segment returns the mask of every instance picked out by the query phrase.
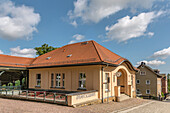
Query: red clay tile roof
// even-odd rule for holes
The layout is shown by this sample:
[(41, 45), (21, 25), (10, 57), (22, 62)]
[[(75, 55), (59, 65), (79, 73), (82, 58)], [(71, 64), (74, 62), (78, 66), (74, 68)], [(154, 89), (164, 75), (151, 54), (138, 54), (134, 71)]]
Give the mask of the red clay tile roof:
[(7, 55), (4, 55), (0, 54), (0, 66), (16, 67), (25, 67), (29, 65), (33, 62), (34, 58), (31, 58), (19, 57)]
[[(4, 55), (0, 55), (0, 66), (6, 65), (13, 66), (29, 67), (30, 68), (39, 67), (58, 66), (67, 65), (78, 64), (101, 63), (103, 62), (112, 64), (117, 65), (121, 64), (122, 62), (127, 61), (131, 64), (127, 59), (123, 58), (120, 56), (107, 49), (96, 42), (92, 40), (93, 41), (88, 41), (77, 43), (67, 45), (52, 51), (40, 56), (36, 58), (30, 58), (16, 57)], [(132, 68), (134, 69), (133, 66)]]
[[(89, 63), (104, 62), (112, 64), (118, 65), (126, 59), (114, 53), (102, 46), (96, 42), (92, 40), (93, 41), (88, 41), (77, 43), (67, 45), (57, 49), (45, 54), (38, 57), (36, 59), (29, 67), (53, 66), (62, 65), (78, 64)], [(70, 57), (66, 57), (69, 56), (70, 54)]]

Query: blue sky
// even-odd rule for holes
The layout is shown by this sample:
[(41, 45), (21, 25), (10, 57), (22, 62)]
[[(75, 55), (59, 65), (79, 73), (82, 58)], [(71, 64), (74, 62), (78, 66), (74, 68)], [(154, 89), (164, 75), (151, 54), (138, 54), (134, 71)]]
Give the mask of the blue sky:
[(137, 65), (142, 61), (144, 61), (153, 68), (157, 68), (161, 70), (161, 72), (167, 73), (170, 72), (170, 34), (169, 30), (170, 22), (170, 1), (168, 0), (97, 0), (11, 0), (0, 0), (0, 53), (5, 54), (18, 56), (35, 57), (35, 51), (32, 49), (35, 47), (40, 46), (45, 43), (55, 47), (60, 47), (65, 45), (71, 43), (88, 40), (94, 40), (100, 44), (121, 56), (126, 58), (130, 60), (133, 65)]

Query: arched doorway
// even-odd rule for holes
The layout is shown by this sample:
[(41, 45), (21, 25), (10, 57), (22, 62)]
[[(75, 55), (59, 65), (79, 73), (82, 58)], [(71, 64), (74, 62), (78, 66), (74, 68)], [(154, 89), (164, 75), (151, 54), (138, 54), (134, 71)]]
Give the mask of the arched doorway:
[(123, 94), (127, 94), (128, 86), (127, 80), (128, 82), (127, 78), (127, 74), (125, 70), (123, 69), (121, 69), (119, 70), (118, 70), (117, 74), (118, 72), (117, 81), (117, 86), (120, 86), (120, 93)]

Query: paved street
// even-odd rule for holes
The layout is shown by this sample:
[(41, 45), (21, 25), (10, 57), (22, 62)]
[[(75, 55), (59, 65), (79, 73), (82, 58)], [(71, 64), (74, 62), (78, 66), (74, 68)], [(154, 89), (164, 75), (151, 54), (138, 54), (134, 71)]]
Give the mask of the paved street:
[(98, 104), (87, 106), (82, 107), (78, 108), (75, 108), (64, 106), (53, 104), (44, 103), (36, 102), (26, 101), (16, 100), (6, 99), (0, 98), (0, 113), (109, 113), (113, 111), (116, 111), (120, 109), (136, 105), (139, 105), (144, 104), (149, 102), (150, 101), (146, 100), (134, 98), (120, 102), (111, 102), (107, 104), (108, 103), (102, 104)]
[(170, 113), (170, 100), (165, 101), (167, 102), (156, 101), (146, 100), (142, 99), (134, 98), (120, 102), (113, 102), (102, 104), (98, 104), (87, 106), (82, 107), (78, 108), (75, 108), (64, 106), (53, 104), (44, 103), (27, 101), (16, 100), (6, 99), (0, 98), (0, 113), (81, 113), (113, 113), (117, 112), (124, 113)]
[(158, 101), (151, 101), (148, 103), (134, 107), (120, 112), (118, 113), (170, 113), (170, 102), (168, 99), (166, 102), (162, 101), (164, 102)]

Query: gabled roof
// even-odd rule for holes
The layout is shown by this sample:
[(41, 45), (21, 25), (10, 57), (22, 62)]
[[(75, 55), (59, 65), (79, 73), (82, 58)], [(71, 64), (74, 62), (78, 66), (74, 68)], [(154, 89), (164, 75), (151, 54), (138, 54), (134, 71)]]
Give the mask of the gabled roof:
[(160, 78), (161, 76), (161, 75), (155, 72), (154, 69), (153, 69), (150, 67), (146, 65), (142, 65), (142, 64), (136, 68), (138, 68), (138, 69), (142, 66), (146, 67), (146, 68), (156, 75), (158, 75), (156, 76)]
[[(92, 40), (90, 41), (80, 42), (78, 43), (70, 44), (54, 50), (38, 57), (33, 59), (27, 58), (23, 59), (25, 58), (14, 57), (6, 56), (6, 59), (10, 59), (9, 58), (12, 60), (6, 61), (9, 63), (13, 63), (22, 64), (17, 66), (24, 66), (28, 68), (50, 67), (61, 66), (78, 65), (83, 64), (81, 65), (88, 64), (108, 64), (112, 65), (117, 66), (124, 62), (127, 62), (128, 66), (130, 66), (131, 69), (135, 70), (131, 63), (126, 59), (116, 54), (102, 46), (96, 42)], [(0, 57), (0, 61), (1, 63), (1, 59)]]
[(0, 67), (3, 67), (1, 66), (6, 67), (25, 67), (29, 65), (33, 62), (34, 58), (30, 58), (20, 57), (13, 56), (0, 54)]

